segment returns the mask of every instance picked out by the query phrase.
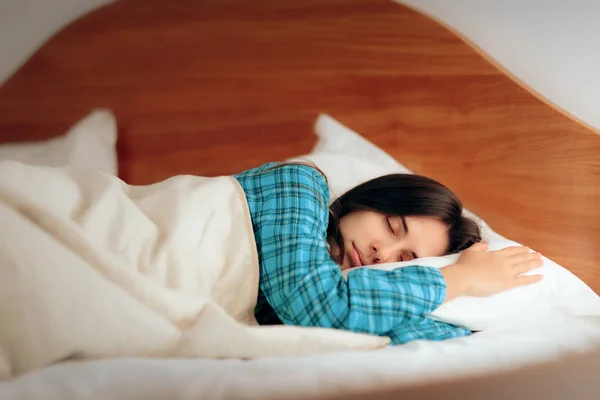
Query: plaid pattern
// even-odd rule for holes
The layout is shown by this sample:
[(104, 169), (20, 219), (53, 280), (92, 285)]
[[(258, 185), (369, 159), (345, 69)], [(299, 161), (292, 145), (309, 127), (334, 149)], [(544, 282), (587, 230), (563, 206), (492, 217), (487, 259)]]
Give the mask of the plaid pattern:
[(471, 334), (467, 329), (436, 321), (428, 317), (445, 299), (446, 286), (441, 274), (437, 268), (414, 266), (388, 271), (360, 268), (349, 273), (347, 279), (343, 278), (340, 268), (330, 256), (325, 239), (328, 220), (329, 191), (326, 181), (318, 171), (304, 165), (285, 165), (273, 168), (277, 163), (270, 163), (234, 176), (242, 187), (246, 195), (253, 224), (260, 265), (260, 291), (256, 314), (260, 323), (281, 321), (291, 325), (329, 327), (391, 337), (392, 343), (398, 344), (417, 339), (441, 340)]

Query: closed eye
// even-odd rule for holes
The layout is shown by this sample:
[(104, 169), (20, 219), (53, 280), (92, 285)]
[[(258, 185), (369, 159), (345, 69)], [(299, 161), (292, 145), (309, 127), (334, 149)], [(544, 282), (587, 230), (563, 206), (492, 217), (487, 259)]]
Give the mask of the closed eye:
[(418, 258), (415, 252), (409, 252), (411, 253), (401, 254), (399, 255), (398, 260), (399, 261), (411, 261)]

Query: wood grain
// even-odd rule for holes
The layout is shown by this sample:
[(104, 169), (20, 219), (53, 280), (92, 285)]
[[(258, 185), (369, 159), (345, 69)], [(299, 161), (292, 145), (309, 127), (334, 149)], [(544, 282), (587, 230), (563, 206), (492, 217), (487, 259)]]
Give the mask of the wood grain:
[(108, 107), (115, 112), (119, 125), (120, 176), (131, 184), (148, 184), (177, 174), (226, 175), (263, 163), (308, 152), (316, 141), (311, 127), (319, 112), (326, 112), (374, 142), (416, 172), (436, 178), (456, 191), (470, 209), (485, 218), (499, 233), (530, 246), (565, 266), (600, 293), (600, 147), (600, 136), (560, 114), (503, 74), (453, 33), (412, 10), (385, 0), (236, 1), (232, 0), (193, 1), (121, 0), (78, 20), (50, 40), (0, 90), (0, 141), (35, 140), (59, 135), (94, 107)]

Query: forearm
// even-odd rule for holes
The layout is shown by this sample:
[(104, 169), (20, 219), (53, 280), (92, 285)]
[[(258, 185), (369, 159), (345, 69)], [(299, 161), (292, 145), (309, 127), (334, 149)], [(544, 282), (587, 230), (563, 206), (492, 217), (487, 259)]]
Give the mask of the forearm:
[(439, 341), (454, 338), (468, 336), (473, 332), (465, 328), (427, 318), (420, 320), (411, 322), (397, 326), (385, 335), (392, 339), (391, 345), (397, 345), (407, 343), (414, 340), (428, 340)]
[(454, 299), (463, 295), (467, 289), (466, 286), (466, 281), (464, 278), (462, 270), (455, 265), (449, 265), (451, 266), (444, 267), (439, 270), (445, 282), (446, 287), (444, 303), (448, 302)]
[(330, 271), (322, 266), (307, 274), (299, 285), (281, 285), (278, 290), (264, 291), (271, 305), (285, 324), (328, 327), (380, 335), (388, 332), (396, 326), (421, 320), (440, 306), (446, 297), (443, 277), (437, 269), (422, 267), (407, 267), (391, 271), (383, 271), (364, 268), (351, 272), (346, 281), (342, 278), (337, 265), (333, 265), (334, 271)]

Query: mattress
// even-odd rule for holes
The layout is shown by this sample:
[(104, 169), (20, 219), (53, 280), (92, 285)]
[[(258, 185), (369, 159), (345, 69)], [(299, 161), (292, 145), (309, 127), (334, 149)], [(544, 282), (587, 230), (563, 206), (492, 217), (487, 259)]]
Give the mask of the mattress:
[(489, 330), (467, 337), (438, 342), (420, 341), (373, 351), (346, 352), (297, 358), (267, 358), (252, 360), (156, 359), (118, 359), (57, 364), (0, 385), (0, 399), (173, 399), (272, 399), (290, 396), (310, 397), (354, 392), (352, 391), (426, 382), (496, 372), (552, 360), (569, 354), (585, 352), (600, 345), (600, 317), (555, 317), (529, 321), (527, 326)]

